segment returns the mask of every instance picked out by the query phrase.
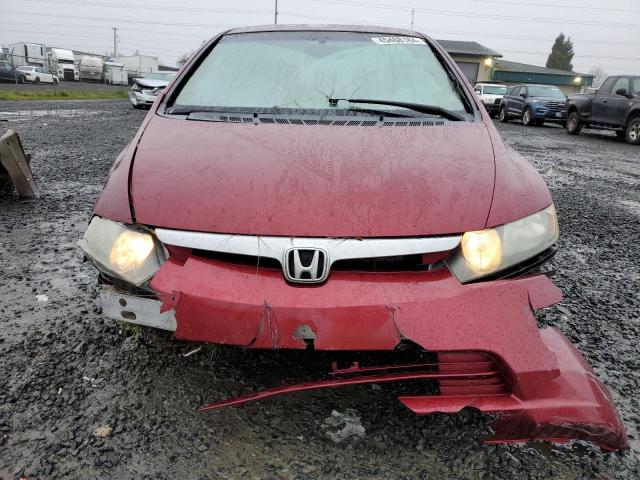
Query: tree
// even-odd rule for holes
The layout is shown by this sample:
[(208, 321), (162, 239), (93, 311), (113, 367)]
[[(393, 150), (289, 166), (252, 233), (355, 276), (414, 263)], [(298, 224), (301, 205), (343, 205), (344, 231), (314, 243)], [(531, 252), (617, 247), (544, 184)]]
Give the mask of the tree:
[(589, 71), (590, 75), (593, 75), (594, 79), (593, 77), (592, 87), (596, 89), (600, 87), (608, 75), (606, 71), (601, 67), (596, 67), (598, 68), (594, 68)]
[(572, 71), (573, 67), (571, 62), (574, 56), (573, 43), (569, 37), (567, 37), (561, 32), (556, 39), (554, 43), (546, 64), (547, 68), (552, 68), (561, 70)]

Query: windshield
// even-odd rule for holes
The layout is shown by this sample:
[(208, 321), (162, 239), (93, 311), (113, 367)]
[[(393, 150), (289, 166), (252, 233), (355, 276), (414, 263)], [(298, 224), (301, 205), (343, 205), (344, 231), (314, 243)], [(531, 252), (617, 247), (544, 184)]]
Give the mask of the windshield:
[(566, 99), (565, 95), (560, 89), (556, 87), (536, 86), (528, 86), (528, 95), (532, 97), (551, 97), (561, 99)]
[[(177, 96), (174, 106), (188, 106), (259, 109), (330, 109), (329, 98), (384, 100), (432, 105), (465, 114), (463, 102), (447, 73), (431, 49), (423, 39), (412, 37), (386, 36), (370, 33), (304, 31), (234, 34), (223, 37), (190, 77)], [(340, 108), (371, 108), (397, 111), (399, 107), (341, 102)]]
[(505, 95), (507, 91), (507, 87), (505, 86), (491, 86), (485, 85), (483, 89), (483, 93), (485, 94), (496, 95)]
[(147, 74), (144, 78), (144, 79), (151, 80), (157, 80), (168, 81), (175, 76), (175, 72), (166, 73), (154, 72)]

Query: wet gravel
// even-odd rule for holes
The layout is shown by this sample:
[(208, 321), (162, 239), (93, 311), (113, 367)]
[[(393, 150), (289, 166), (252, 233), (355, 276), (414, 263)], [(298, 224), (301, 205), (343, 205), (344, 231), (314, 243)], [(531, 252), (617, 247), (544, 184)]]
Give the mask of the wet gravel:
[[(606, 455), (585, 442), (561, 446), (542, 444), (485, 446), (481, 443), (489, 418), (475, 413), (418, 417), (400, 405), (392, 387), (360, 386), (331, 391), (309, 392), (205, 414), (193, 411), (206, 401), (257, 388), (282, 376), (300, 373), (298, 365), (309, 360), (301, 353), (260, 353), (210, 346), (184, 357), (198, 345), (179, 343), (162, 334), (132, 332), (101, 318), (96, 302), (95, 271), (82, 260), (76, 244), (86, 225), (92, 206), (116, 153), (132, 138), (145, 113), (133, 110), (125, 101), (0, 102), (0, 130), (15, 128), (33, 157), (32, 167), (43, 197), (35, 202), (21, 202), (12, 194), (0, 194), (0, 479), (13, 479), (16, 472), (31, 478), (310, 478), (477, 479), (491, 478), (640, 479), (640, 259), (640, 148), (626, 145), (609, 134), (585, 133), (573, 138), (556, 126), (526, 128), (516, 123), (498, 126), (505, 140), (533, 162), (550, 185), (561, 220), (561, 248), (553, 264), (557, 271), (555, 280), (565, 293), (564, 303), (540, 314), (540, 323), (557, 326), (575, 343), (609, 387), (620, 410), (630, 438), (630, 451)], [(342, 416), (357, 419), (365, 430), (334, 444), (327, 433)], [(93, 434), (99, 427), (110, 427), (105, 438)]]

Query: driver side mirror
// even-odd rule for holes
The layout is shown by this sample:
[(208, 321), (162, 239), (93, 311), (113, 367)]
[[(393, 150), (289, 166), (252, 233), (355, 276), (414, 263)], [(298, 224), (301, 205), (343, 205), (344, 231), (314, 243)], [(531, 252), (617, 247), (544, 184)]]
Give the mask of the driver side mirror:
[(521, 93), (519, 96), (523, 98), (526, 98), (527, 96), (527, 94), (525, 93)]
[(615, 91), (616, 95), (623, 96), (629, 98), (630, 98), (630, 95), (628, 91), (627, 93), (627, 90), (623, 88), (619, 88), (616, 92)]

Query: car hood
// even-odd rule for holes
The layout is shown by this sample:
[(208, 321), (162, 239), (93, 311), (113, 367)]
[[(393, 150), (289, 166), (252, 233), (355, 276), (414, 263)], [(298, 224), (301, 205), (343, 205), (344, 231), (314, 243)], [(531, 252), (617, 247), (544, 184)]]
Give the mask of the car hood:
[(529, 97), (528, 99), (532, 100), (530, 101), (536, 100), (546, 102), (556, 102), (563, 103), (567, 100), (563, 98), (551, 97)]
[(168, 85), (169, 81), (163, 80), (159, 80), (139, 78), (134, 78), (133, 82), (138, 84), (143, 87), (156, 88), (160, 87), (164, 87)]
[(152, 226), (197, 231), (257, 235), (333, 237), (386, 237), (439, 235), (485, 228), (491, 204), (495, 172), (492, 143), (484, 123), (457, 122), (443, 125), (366, 127), (229, 123), (185, 120), (155, 115), (149, 122), (139, 142), (132, 169), (130, 190), (132, 206), (137, 222)]

